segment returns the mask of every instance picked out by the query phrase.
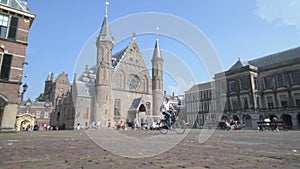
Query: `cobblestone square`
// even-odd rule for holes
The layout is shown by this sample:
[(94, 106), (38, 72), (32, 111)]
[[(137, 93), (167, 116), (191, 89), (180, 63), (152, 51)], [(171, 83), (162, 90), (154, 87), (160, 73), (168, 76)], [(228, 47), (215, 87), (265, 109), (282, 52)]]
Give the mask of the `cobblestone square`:
[[(254, 130), (228, 131), (222, 131), (216, 130), (206, 142), (199, 144), (199, 135), (202, 130), (191, 130), (185, 138), (177, 145), (168, 151), (156, 156), (144, 158), (133, 158), (123, 157), (112, 153), (102, 148), (93, 142), (87, 135), (87, 131), (82, 130), (80, 131), (56, 131), (34, 132), (0, 133), (0, 169), (38, 168), (50, 169), (57, 168), (62, 169), (103, 168), (108, 169), (113, 168), (117, 169), (138, 168), (148, 169), (165, 168), (169, 169), (180, 168), (198, 169), (201, 168), (259, 168), (300, 168), (300, 131), (261, 132)], [(159, 131), (143, 131), (121, 130), (120, 133), (128, 137), (153, 137), (159, 135)], [(177, 137), (175, 133), (167, 133), (171, 136)], [(168, 144), (164, 141), (156, 144)], [(124, 145), (123, 149), (129, 148)], [(140, 147), (136, 147), (137, 152)], [(100, 132), (96, 130), (92, 132)]]

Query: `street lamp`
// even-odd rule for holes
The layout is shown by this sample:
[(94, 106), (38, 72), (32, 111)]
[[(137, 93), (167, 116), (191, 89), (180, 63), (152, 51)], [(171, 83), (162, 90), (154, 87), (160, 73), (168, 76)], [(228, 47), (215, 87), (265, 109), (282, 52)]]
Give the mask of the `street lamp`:
[(20, 96), (22, 101), (23, 99), (24, 93), (27, 91), (28, 87), (29, 86), (25, 83), (26, 84), (22, 85), (23, 89), (23, 91), (22, 91)]

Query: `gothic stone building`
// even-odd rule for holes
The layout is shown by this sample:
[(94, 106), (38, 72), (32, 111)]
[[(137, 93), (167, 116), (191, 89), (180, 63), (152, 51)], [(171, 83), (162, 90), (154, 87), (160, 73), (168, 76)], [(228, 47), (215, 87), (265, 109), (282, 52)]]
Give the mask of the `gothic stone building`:
[[(82, 126), (89, 126), (93, 122), (100, 122), (102, 126), (107, 125), (109, 121), (112, 125), (118, 121), (132, 121), (135, 117), (139, 121), (143, 118), (151, 117), (160, 115), (160, 108), (163, 98), (163, 75), (162, 71), (163, 67), (163, 58), (162, 58), (159, 46), (158, 39), (156, 39), (155, 47), (152, 62), (152, 78), (149, 74), (149, 71), (145, 63), (137, 43), (135, 35), (133, 37), (129, 45), (122, 50), (112, 54), (112, 52), (114, 45), (114, 40), (110, 32), (107, 16), (106, 14), (98, 37), (96, 41), (97, 53), (97, 58), (96, 65), (90, 68), (87, 66), (82, 74), (77, 78), (75, 73), (71, 92), (75, 114), (73, 125), (76, 126), (78, 122)], [(70, 128), (74, 126), (66, 126), (66, 128)], [(61, 117), (64, 112), (60, 112)], [(65, 123), (61, 121), (60, 123)]]
[(14, 129), (16, 117), (18, 109), (19, 99), (19, 91), (22, 79), (23, 71), (24, 64), (28, 64), (25, 61), (26, 50), (29, 30), (33, 22), (35, 15), (29, 12), (28, 7), (26, 1), (18, 0), (1, 0), (0, 3), (0, 129)]
[(278, 120), (284, 121), (289, 128), (299, 128), (300, 124), (300, 47), (296, 48), (277, 53), (249, 61), (239, 59), (230, 69), (224, 72), (216, 74), (212, 85), (203, 89), (194, 86), (190, 90), (185, 93), (186, 97), (187, 116), (191, 116), (190, 119), (196, 119), (197, 114), (203, 106), (196, 106), (199, 105), (203, 105), (204, 101), (200, 100), (202, 91), (208, 90), (209, 93), (212, 93), (212, 97), (208, 100), (213, 104), (206, 104), (209, 106), (205, 109), (213, 110), (204, 116), (211, 116), (211, 113), (217, 115), (217, 120), (224, 118), (228, 118), (232, 117), (246, 125), (246, 128), (253, 129), (257, 129), (257, 121), (262, 121), (266, 118), (271, 117), (277, 117)]

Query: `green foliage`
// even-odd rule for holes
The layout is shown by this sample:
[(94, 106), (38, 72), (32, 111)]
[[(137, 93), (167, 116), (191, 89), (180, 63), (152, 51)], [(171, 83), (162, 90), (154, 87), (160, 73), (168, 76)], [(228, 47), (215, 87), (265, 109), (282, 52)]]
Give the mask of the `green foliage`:
[(45, 93), (41, 93), (36, 99), (36, 101), (45, 101), (44, 94)]

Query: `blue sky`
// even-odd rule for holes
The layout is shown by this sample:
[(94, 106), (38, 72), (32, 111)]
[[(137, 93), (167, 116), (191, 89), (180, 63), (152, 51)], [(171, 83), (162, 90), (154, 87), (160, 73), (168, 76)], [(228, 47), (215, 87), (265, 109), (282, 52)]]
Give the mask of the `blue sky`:
[[(248, 0), (244, 1), (238, 0), (219, 1), (215, 0), (191, 0), (187, 1), (179, 0), (111, 0), (108, 9), (109, 20), (112, 24), (127, 16), (152, 12), (164, 15), (169, 14), (187, 22), (190, 27), (194, 26), (205, 36), (217, 53), (221, 64), (224, 70), (228, 69), (240, 58), (249, 60), (292, 48), (300, 46), (300, 13), (296, 10), (300, 9), (300, 1), (294, 0), (256, 0)], [(44, 90), (44, 83), (49, 72), (53, 72), (56, 76), (60, 73), (64, 72), (68, 73), (70, 82), (78, 66), (77, 61), (83, 58), (88, 61), (93, 60), (93, 50), (86, 49), (89, 43), (94, 44), (93, 39), (97, 34), (102, 23), (105, 9), (105, 0), (76, 1), (66, 0), (28, 0), (30, 11), (37, 15), (30, 31), (26, 59), (29, 63), (24, 69), (24, 73), (28, 76), (22, 80), (30, 86), (24, 97), (34, 99)], [(120, 31), (127, 28), (132, 32), (137, 31), (137, 41), (147, 63), (151, 57), (155, 41), (156, 27), (160, 27), (159, 38), (168, 69), (164, 88), (168, 91), (176, 91), (176, 94), (187, 89), (191, 84), (212, 80), (207, 71), (209, 67), (199, 60), (190, 47), (171, 37), (162, 32), (179, 30), (185, 26), (168, 27), (152, 24), (153, 28), (149, 27), (145, 31), (154, 30), (149, 33), (138, 34), (139, 27), (135, 29), (132, 22), (113, 27), (112, 33), (116, 38)], [(114, 52), (125, 47), (132, 40), (129, 32), (126, 38), (115, 40), (119, 42), (115, 46)], [(173, 75), (178, 73), (178, 67), (183, 67), (179, 74), (185, 71), (189, 72), (187, 77), (181, 79)], [(182, 35), (188, 37), (194, 37), (194, 32), (182, 30)], [(147, 25), (147, 19), (133, 24)], [(85, 50), (92, 51), (86, 55)], [(181, 90), (176, 87), (180, 84)], [(201, 41), (198, 48), (202, 47)], [(162, 19), (158, 16), (157, 20)]]

